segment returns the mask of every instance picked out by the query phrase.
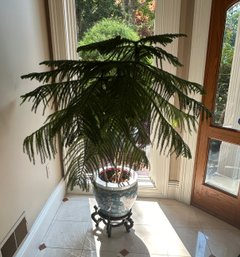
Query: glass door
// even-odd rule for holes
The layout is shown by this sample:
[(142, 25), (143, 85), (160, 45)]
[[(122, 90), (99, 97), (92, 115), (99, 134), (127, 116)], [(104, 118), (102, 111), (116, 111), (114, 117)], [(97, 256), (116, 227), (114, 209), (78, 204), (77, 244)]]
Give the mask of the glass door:
[(192, 204), (201, 208), (230, 223), (240, 228), (240, 69), (240, 23), (239, 19), (240, 11), (240, 1), (228, 0), (213, 0), (211, 22), (210, 26), (208, 51), (205, 74), (205, 82), (206, 94), (203, 100), (207, 107), (212, 111), (213, 115), (210, 121), (200, 124), (200, 128), (197, 155), (197, 159), (195, 165), (196, 174), (192, 198)]

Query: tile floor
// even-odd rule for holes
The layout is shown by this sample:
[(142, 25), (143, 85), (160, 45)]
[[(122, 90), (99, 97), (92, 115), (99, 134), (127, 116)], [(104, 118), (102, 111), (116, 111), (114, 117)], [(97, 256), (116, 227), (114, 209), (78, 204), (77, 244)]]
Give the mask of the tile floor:
[(94, 198), (85, 196), (68, 196), (68, 201), (63, 201), (43, 241), (43, 249), (39, 251), (36, 257), (143, 257), (238, 257), (240, 253), (240, 230), (233, 227), (194, 207), (185, 205), (174, 200), (160, 199), (141, 199), (137, 200), (133, 208), (133, 214), (134, 226), (128, 234), (123, 227), (113, 228), (111, 238), (108, 238), (103, 225), (96, 229), (90, 218), (90, 213), (94, 211), (93, 206), (96, 204)]

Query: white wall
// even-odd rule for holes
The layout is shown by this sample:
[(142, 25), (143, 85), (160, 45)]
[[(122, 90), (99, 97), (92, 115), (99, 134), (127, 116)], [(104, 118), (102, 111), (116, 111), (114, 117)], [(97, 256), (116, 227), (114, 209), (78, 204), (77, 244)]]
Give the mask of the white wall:
[(0, 244), (21, 214), (25, 211), (29, 229), (53, 190), (59, 182), (61, 178), (60, 166), (58, 158), (53, 162), (49, 163), (49, 177), (46, 173), (46, 165), (41, 165), (39, 161), (34, 165), (28, 161), (28, 157), (22, 152), (22, 143), (24, 138), (33, 131), (38, 128), (44, 119), (41, 115), (41, 112), (37, 115), (30, 112), (30, 105), (24, 105), (20, 107), (20, 96), (26, 92), (31, 90), (38, 84), (29, 81), (21, 80), (20, 76), (30, 72), (40, 70), (38, 63), (49, 58), (49, 54), (46, 24), (45, 9), (43, 0), (0, 0)]

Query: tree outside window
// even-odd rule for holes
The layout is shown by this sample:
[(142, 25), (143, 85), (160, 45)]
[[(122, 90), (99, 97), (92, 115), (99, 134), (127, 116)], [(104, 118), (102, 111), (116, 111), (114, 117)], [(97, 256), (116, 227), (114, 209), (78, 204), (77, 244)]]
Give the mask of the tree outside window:
[(76, 9), (77, 25), (78, 41), (81, 42), (84, 38), (85, 34), (94, 26), (99, 23), (104, 19), (108, 19), (109, 23), (113, 20), (114, 23), (117, 20), (122, 23), (122, 27), (127, 27), (138, 33), (139, 36), (142, 37), (152, 35), (154, 30), (154, 20), (155, 4), (155, 0), (76, 0)]

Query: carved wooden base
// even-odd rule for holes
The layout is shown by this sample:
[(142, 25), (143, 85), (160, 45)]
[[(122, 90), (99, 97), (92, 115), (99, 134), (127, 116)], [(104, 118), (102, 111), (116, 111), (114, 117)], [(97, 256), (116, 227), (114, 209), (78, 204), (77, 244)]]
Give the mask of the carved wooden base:
[[(120, 217), (114, 217), (107, 215), (100, 210), (97, 206), (94, 206), (95, 211), (91, 214), (91, 217), (94, 222), (95, 222), (95, 226), (98, 227), (99, 223), (102, 221), (106, 226), (108, 237), (111, 237), (111, 234), (112, 228), (122, 226), (120, 225), (124, 225), (126, 229), (127, 232), (130, 232), (130, 230), (133, 226), (134, 223), (132, 219), (131, 218), (132, 213), (131, 210), (125, 215)], [(98, 218), (95, 216), (99, 216)]]

